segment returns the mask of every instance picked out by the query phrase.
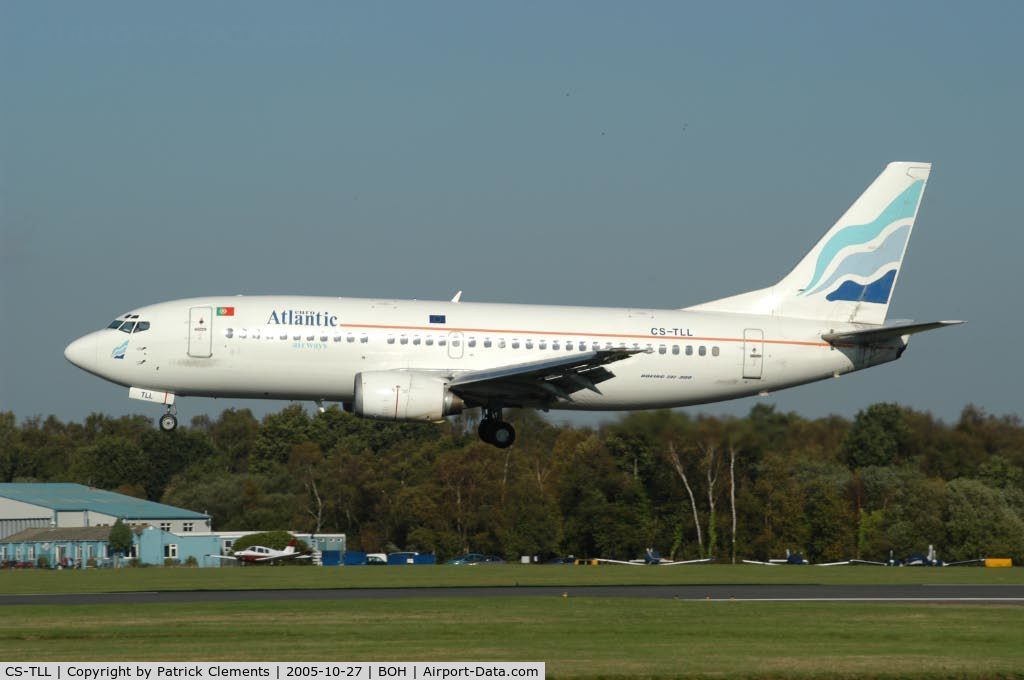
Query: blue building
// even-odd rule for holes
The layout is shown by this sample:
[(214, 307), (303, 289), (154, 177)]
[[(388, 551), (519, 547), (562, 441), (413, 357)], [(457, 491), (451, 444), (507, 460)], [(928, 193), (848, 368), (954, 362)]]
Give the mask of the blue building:
[[(0, 540), (0, 563), (10, 566), (37, 566), (44, 557), (45, 564), (51, 567), (82, 568), (116, 566), (115, 556), (109, 545), (110, 526), (95, 527), (45, 528), (30, 528)], [(212, 556), (219, 552), (219, 538), (213, 535), (177, 535), (149, 525), (134, 525), (132, 529), (133, 544), (130, 553), (124, 556), (124, 560), (136, 559), (141, 563), (156, 565), (189, 563), (192, 557), (196, 566), (220, 566), (220, 561)]]

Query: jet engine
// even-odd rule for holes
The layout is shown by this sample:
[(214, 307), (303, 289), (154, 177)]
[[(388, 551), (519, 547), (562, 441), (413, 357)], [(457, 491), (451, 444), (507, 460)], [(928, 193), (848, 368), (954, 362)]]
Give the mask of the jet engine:
[(362, 372), (356, 375), (352, 411), (356, 416), (380, 420), (416, 420), (437, 421), (446, 416), (461, 413), (465, 406), (462, 399), (450, 392), (443, 378), (425, 372), (391, 370)]

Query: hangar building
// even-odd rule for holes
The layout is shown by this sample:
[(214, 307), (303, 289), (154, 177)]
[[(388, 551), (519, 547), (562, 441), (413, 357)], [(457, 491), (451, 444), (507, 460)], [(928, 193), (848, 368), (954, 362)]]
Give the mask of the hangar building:
[(208, 515), (73, 483), (0, 483), (0, 540), (27, 529), (40, 528), (65, 528), (111, 526), (120, 518), (128, 524), (147, 524), (166, 532), (181, 534), (211, 531), (211, 521)]

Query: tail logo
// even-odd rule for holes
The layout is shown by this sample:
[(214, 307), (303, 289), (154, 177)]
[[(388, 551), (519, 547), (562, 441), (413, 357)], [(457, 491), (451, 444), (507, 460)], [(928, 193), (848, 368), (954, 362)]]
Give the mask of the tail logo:
[(871, 222), (842, 228), (826, 241), (818, 255), (813, 276), (800, 295), (808, 296), (832, 289), (825, 297), (830, 301), (845, 301), (887, 303), (911, 229), (911, 223), (922, 195), (925, 181), (919, 179), (901, 193)]

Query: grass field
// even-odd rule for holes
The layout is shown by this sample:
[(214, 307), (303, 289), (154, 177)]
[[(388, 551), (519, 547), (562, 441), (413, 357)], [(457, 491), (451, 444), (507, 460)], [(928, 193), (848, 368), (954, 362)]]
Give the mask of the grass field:
[(381, 587), (427, 587), (552, 585), (556, 586), (607, 585), (739, 584), (749, 583), (850, 585), (859, 584), (1024, 584), (1024, 568), (991, 569), (968, 567), (929, 568), (889, 568), (865, 566), (842, 567), (726, 565), (696, 565), (668, 567), (635, 567), (604, 565), (596, 567), (546, 566), (509, 564), (480, 566), (355, 567), (327, 568), (292, 566), (190, 569), (186, 568), (154, 568), (107, 570), (9, 570), (0, 572), (0, 594), (109, 592), (166, 590), (358, 588)]
[(1024, 607), (924, 605), (710, 602), (581, 598), (475, 598), (447, 600), (302, 601), (299, 592), (293, 602), (277, 603), (51, 607), (23, 606), (8, 609), (0, 620), (0, 660), (210, 660), (233, 661), (258, 660), (545, 661), (549, 677), (899, 677), (911, 678), (1024, 677)]

